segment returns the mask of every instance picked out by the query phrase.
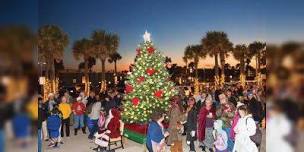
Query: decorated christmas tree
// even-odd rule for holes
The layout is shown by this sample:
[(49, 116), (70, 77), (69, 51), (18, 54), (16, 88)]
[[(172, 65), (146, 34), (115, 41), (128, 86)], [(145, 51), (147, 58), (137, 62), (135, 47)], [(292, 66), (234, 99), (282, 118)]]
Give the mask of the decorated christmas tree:
[(169, 107), (169, 101), (171, 97), (178, 93), (174, 87), (174, 83), (170, 81), (170, 76), (166, 69), (165, 62), (165, 57), (154, 47), (152, 42), (150, 38), (150, 34), (146, 31), (144, 35), (144, 42), (140, 44), (136, 50), (137, 54), (132, 72), (128, 77), (125, 83), (125, 93), (122, 117), (125, 122), (130, 123), (145, 123), (149, 121), (151, 113), (155, 110), (162, 110), (167, 111)]

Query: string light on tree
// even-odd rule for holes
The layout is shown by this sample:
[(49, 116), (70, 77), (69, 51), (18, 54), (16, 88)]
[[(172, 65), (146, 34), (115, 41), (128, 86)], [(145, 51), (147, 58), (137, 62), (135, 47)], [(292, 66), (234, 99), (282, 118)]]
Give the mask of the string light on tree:
[(153, 44), (151, 40), (151, 34), (147, 31), (143, 34), (144, 42), (139, 45), (136, 49), (137, 54), (132, 73), (128, 75), (125, 87), (126, 94), (124, 98), (125, 101), (123, 105), (124, 110), (122, 114), (123, 120), (128, 123), (147, 123), (153, 111), (158, 110), (162, 110), (167, 111), (169, 107), (169, 99), (173, 96), (177, 94), (177, 90), (172, 88), (176, 85), (170, 81), (170, 76), (165, 66), (165, 58), (157, 49)]

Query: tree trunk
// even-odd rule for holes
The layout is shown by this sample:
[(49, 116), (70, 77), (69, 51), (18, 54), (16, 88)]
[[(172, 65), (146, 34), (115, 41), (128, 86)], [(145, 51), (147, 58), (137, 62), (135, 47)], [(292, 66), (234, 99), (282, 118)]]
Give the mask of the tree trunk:
[(186, 69), (185, 67), (186, 71), (185, 70), (187, 76), (188, 71), (187, 73), (188, 65), (188, 61), (184, 62), (186, 63)]
[(218, 60), (218, 54), (216, 54), (214, 55), (215, 59), (215, 76), (219, 76), (219, 72), (218, 69), (219, 65)]
[(118, 61), (114, 60), (114, 69), (115, 75), (117, 72), (117, 62)]
[(220, 83), (220, 80), (219, 77), (220, 79), (219, 74), (218, 66), (219, 68), (218, 57), (218, 53), (216, 53), (215, 56), (215, 75), (214, 80), (215, 78), (215, 82), (216, 86), (215, 84), (216, 88), (217, 88)]
[(258, 58), (256, 54), (255, 58), (256, 56), (256, 71), (255, 69), (256, 73), (255, 75), (257, 76), (258, 74), (258, 62), (257, 64), (258, 60), (257, 62)]
[(257, 56), (257, 72), (259, 75), (260, 71), (260, 53), (258, 53)]
[(88, 95), (89, 95), (90, 87), (89, 81), (88, 66), (88, 60), (85, 59), (84, 76), (85, 74), (85, 94)]
[(241, 59), (240, 64), (240, 74), (245, 74), (245, 64), (244, 59)]
[(225, 82), (225, 68), (224, 70), (225, 64), (225, 54), (223, 53), (220, 54), (221, 69), (221, 82)]
[(195, 64), (195, 76), (197, 80), (198, 78), (198, 64), (199, 60), (198, 57), (196, 57), (194, 62)]
[(240, 62), (240, 81), (242, 86), (245, 86), (246, 77), (245, 72), (245, 63), (244, 59), (241, 59)]
[(257, 55), (256, 63), (257, 61), (256, 65), (257, 64), (256, 74), (257, 78), (257, 83), (260, 87), (261, 83), (261, 79), (260, 66), (260, 50)]
[(99, 59), (101, 60), (102, 68), (102, 72), (101, 81), (102, 79), (101, 83), (102, 85), (101, 86), (101, 90), (104, 91), (106, 83), (105, 80), (106, 79), (105, 76), (105, 61), (107, 60), (103, 59)]
[(54, 58), (51, 58), (52, 62), (51, 60), (51, 73), (50, 77), (52, 88), (51, 86), (52, 89), (51, 90), (54, 94), (56, 91), (56, 83), (55, 85), (56, 81), (55, 83), (56, 79), (55, 70)]

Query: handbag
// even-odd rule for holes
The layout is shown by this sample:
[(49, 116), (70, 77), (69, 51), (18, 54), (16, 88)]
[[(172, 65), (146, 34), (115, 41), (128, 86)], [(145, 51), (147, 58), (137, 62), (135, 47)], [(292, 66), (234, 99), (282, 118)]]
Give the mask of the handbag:
[[(258, 125), (256, 125), (256, 133), (254, 135), (250, 136), (250, 138), (258, 147), (261, 143), (262, 138), (262, 134), (261, 130), (260, 130)], [(247, 125), (247, 121), (248, 117), (246, 120), (246, 127)]]

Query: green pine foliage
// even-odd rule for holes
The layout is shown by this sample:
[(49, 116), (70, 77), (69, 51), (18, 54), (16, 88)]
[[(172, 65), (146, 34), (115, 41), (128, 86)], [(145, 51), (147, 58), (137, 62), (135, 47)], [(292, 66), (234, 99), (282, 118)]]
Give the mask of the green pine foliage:
[(157, 50), (153, 47), (153, 43), (148, 41), (141, 43), (139, 47), (136, 49), (137, 53), (133, 70), (131, 74), (127, 78), (125, 91), (126, 93), (124, 100), (122, 117), (124, 122), (131, 123), (145, 123), (149, 121), (151, 113), (155, 110), (162, 110), (167, 111), (169, 107), (170, 98), (177, 94), (174, 83), (170, 81), (170, 76), (165, 66), (165, 57)]

